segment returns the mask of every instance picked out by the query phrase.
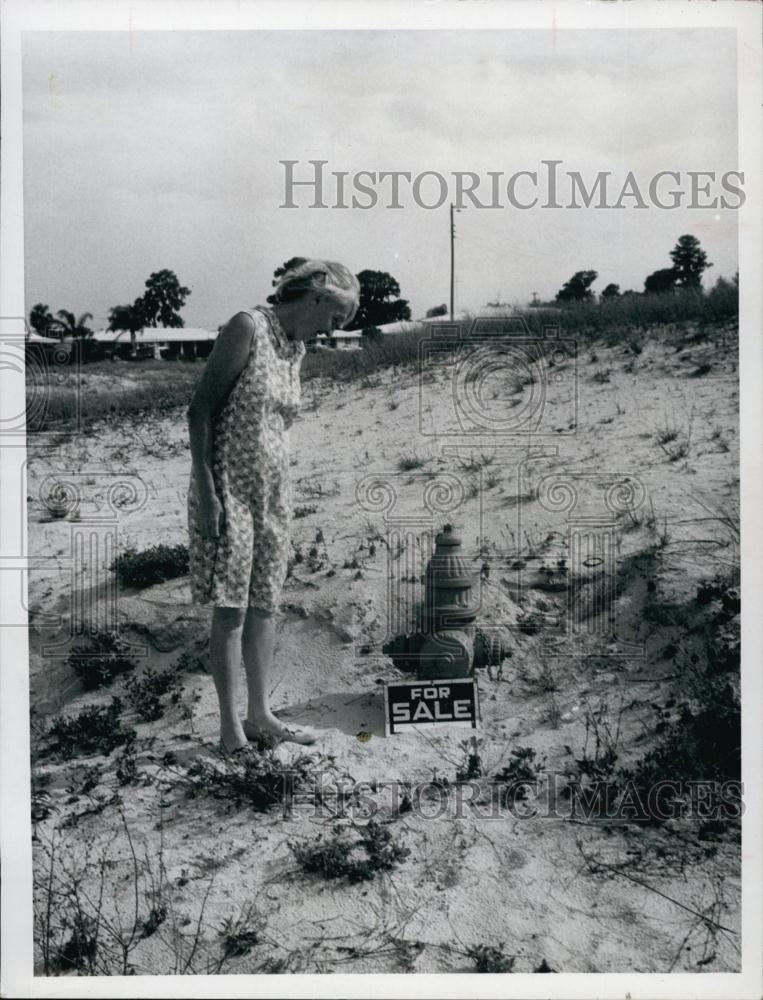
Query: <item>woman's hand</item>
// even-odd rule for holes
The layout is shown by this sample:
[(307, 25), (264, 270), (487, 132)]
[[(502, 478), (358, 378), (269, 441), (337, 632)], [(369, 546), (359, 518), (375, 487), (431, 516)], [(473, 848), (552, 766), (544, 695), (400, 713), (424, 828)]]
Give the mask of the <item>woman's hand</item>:
[(203, 537), (218, 538), (220, 533), (220, 524), (223, 513), (222, 503), (214, 491), (205, 491), (199, 498), (198, 517), (199, 529)]

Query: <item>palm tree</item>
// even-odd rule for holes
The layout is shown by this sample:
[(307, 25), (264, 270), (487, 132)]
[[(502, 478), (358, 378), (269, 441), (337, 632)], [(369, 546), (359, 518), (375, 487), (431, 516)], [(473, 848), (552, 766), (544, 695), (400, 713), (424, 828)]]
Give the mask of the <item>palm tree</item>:
[(88, 321), (93, 319), (93, 315), (89, 312), (83, 313), (77, 320), (73, 313), (67, 310), (58, 310), (57, 315), (61, 320), (56, 324), (60, 329), (62, 337), (71, 337), (76, 340), (92, 337), (93, 331), (86, 325)]
[(146, 325), (146, 320), (142, 306), (142, 299), (138, 298), (132, 305), (119, 305), (111, 308), (109, 315), (109, 324), (108, 329), (112, 331), (126, 331), (130, 333), (131, 353), (135, 353), (136, 333)]
[(40, 336), (48, 336), (52, 333), (58, 333), (60, 325), (54, 318), (48, 306), (42, 303), (37, 303), (32, 309), (30, 313), (30, 325)]

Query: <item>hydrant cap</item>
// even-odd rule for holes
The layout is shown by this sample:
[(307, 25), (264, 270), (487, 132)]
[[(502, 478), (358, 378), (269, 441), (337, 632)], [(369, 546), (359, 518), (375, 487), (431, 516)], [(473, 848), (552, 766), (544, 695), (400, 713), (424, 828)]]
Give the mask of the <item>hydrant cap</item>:
[(435, 543), (436, 546), (461, 546), (461, 539), (453, 533), (453, 529), (451, 524), (445, 524), (441, 533), (436, 534)]

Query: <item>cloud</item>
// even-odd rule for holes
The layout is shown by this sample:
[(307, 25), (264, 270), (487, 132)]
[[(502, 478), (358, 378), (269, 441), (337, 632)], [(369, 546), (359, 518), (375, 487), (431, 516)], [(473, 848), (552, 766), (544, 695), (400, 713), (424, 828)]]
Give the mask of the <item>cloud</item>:
[[(151, 267), (174, 266), (195, 290), (188, 309), (189, 321), (204, 322), (236, 305), (235, 297), (267, 289), (272, 266), (304, 248), (357, 261), (357, 265), (405, 268), (397, 276), (418, 309), (443, 298), (448, 240), (444, 216), (419, 211), (321, 212), (279, 210), (283, 177), (279, 159), (326, 159), (330, 170), (505, 170), (536, 169), (542, 159), (558, 159), (592, 179), (598, 169), (644, 176), (661, 169), (734, 169), (736, 165), (735, 41), (733, 31), (646, 31), (142, 32), (43, 32), (24, 35), (24, 117), (27, 274), (29, 296), (80, 310), (102, 309), (138, 293)], [(648, 221), (631, 213), (622, 221), (584, 213), (547, 215), (513, 213), (461, 223), (461, 295), (477, 298), (508, 284), (524, 294), (544, 288), (537, 275), (540, 260), (566, 278), (574, 257), (620, 261), (617, 281), (638, 285), (648, 260), (661, 261), (689, 221), (652, 213)], [(707, 234), (717, 258), (735, 264), (734, 236)], [(117, 241), (119, 255), (103, 255)], [(507, 266), (506, 246), (515, 248)]]

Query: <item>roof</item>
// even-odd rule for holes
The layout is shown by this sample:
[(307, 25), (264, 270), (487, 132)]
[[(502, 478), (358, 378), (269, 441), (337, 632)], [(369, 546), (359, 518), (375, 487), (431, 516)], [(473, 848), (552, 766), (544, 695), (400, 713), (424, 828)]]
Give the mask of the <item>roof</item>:
[(33, 331), (29, 331), (26, 335), (26, 343), (56, 344), (57, 345), (62, 342), (57, 338), (51, 338), (40, 335)]
[[(422, 323), (419, 321), (400, 321), (392, 323), (384, 324), (375, 327), (383, 334), (395, 334), (411, 332), (416, 332), (422, 329)], [(357, 329), (348, 332), (358, 337), (362, 335), (362, 329)]]
[[(204, 328), (183, 327), (179, 328), (147, 327), (135, 333), (135, 344), (205, 342), (216, 340), (217, 331)], [(130, 335), (128, 331), (101, 330), (93, 334), (93, 339), (103, 342), (116, 343), (130, 343)]]

